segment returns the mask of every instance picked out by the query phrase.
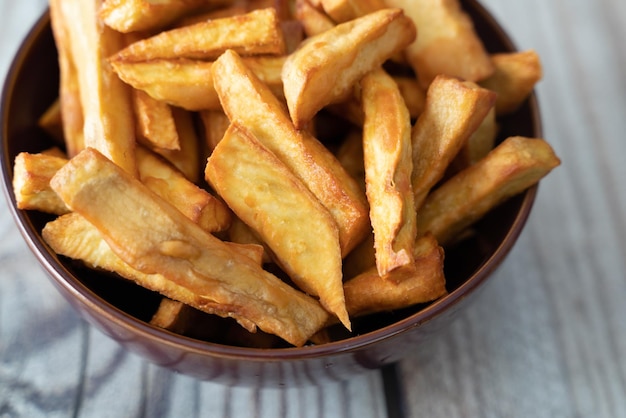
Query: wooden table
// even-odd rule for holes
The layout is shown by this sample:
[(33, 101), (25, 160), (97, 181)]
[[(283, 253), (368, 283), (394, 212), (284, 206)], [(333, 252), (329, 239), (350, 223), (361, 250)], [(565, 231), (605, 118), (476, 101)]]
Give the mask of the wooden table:
[[(544, 119), (544, 133), (564, 162), (542, 183), (528, 225), (509, 257), (463, 316), (442, 334), (396, 366), (347, 381), (318, 387), (269, 390), (227, 387), (174, 374), (125, 351), (115, 343), (77, 317), (52, 286), (19, 236), (5, 203), (0, 206), (0, 417), (208, 417), (318, 417), (322, 416), (369, 417), (626, 417), (626, 188), (622, 182), (626, 175), (626, 4), (621, 0), (487, 0), (483, 2), (504, 25), (520, 49), (535, 48), (542, 58), (545, 74), (537, 90)], [(19, 42), (47, 4), (44, 0), (15, 1), (1, 0), (0, 5), (0, 69), (3, 75)]]

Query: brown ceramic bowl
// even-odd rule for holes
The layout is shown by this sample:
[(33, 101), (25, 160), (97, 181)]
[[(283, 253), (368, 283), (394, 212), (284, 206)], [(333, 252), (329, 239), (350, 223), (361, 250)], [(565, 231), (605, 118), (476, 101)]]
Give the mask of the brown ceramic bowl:
[[(254, 348), (230, 345), (227, 340), (206, 341), (198, 338), (182, 336), (152, 326), (147, 323), (161, 298), (129, 282), (87, 269), (80, 264), (56, 255), (50, 250), (41, 237), (42, 226), (52, 217), (40, 213), (17, 210), (11, 186), (13, 160), (20, 151), (38, 152), (52, 145), (52, 139), (37, 127), (36, 121), (58, 95), (58, 71), (56, 51), (51, 32), (48, 14), (44, 14), (32, 29), (19, 50), (6, 79), (2, 99), (2, 170), (4, 187), (13, 216), (25, 240), (60, 292), (79, 314), (123, 346), (155, 363), (198, 378), (233, 384), (271, 386), (300, 385), (345, 378), (364, 370), (376, 368), (395, 362), (450, 323), (462, 310), (505, 258), (517, 239), (527, 219), (537, 191), (536, 186), (494, 210), (476, 226), (477, 234), (460, 246), (446, 251), (446, 267), (449, 295), (434, 303), (354, 321), (355, 334), (324, 345), (297, 348)], [(514, 46), (504, 31), (482, 6), (473, 0), (463, 0), (463, 5), (474, 19), (477, 30), (491, 52), (514, 51)], [(500, 121), (502, 125), (501, 139), (510, 135), (541, 136), (540, 119), (536, 99), (533, 95), (518, 112)]]

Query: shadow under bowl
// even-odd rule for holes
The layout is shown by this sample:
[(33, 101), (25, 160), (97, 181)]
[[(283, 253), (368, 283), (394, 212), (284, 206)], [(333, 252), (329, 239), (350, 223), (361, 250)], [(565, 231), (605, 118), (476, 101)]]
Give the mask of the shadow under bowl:
[[(416, 306), (399, 311), (368, 316), (354, 321), (354, 335), (325, 345), (265, 349), (233, 346), (223, 342), (207, 341), (180, 335), (152, 326), (148, 323), (160, 300), (159, 296), (127, 281), (86, 268), (80, 264), (53, 253), (41, 237), (41, 229), (53, 217), (38, 212), (17, 210), (12, 185), (14, 157), (21, 151), (38, 152), (57, 144), (36, 125), (38, 118), (58, 96), (59, 74), (56, 49), (50, 27), (49, 14), (45, 13), (33, 27), (19, 49), (5, 81), (1, 104), (2, 123), (1, 160), (4, 188), (13, 217), (26, 242), (59, 291), (81, 316), (126, 348), (157, 364), (201, 379), (217, 381), (227, 384), (273, 387), (313, 384), (346, 378), (363, 371), (377, 368), (400, 360), (425, 340), (447, 326), (462, 310), (505, 258), (518, 238), (530, 213), (537, 191), (536, 186), (496, 208), (477, 224), (475, 236), (446, 252), (445, 266), (449, 295), (431, 304)], [(477, 31), (489, 52), (508, 52), (516, 50), (513, 43), (502, 28), (476, 0), (463, 0), (462, 5), (473, 19)], [(513, 135), (541, 137), (541, 124), (536, 96), (532, 96), (517, 112), (499, 121), (502, 127), (498, 141)]]

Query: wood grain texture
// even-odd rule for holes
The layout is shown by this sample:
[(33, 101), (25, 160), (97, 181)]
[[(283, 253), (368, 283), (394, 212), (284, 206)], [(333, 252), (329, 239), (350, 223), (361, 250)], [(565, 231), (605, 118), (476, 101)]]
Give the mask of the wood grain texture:
[[(626, 178), (626, 48), (626, 2), (619, 0), (510, 0), (483, 0), (484, 5), (503, 23), (519, 49), (535, 48), (543, 60), (544, 78), (536, 89), (544, 120), (544, 134), (564, 163), (542, 182), (528, 225), (511, 254), (468, 309), (447, 331), (428, 342), (397, 366), (398, 386), (384, 384), (394, 372), (373, 372), (352, 380), (316, 387), (269, 390), (229, 387), (182, 376), (142, 361), (78, 318), (49, 282), (17, 232), (5, 202), (0, 209), (0, 417), (317, 417), (334, 416), (364, 418), (391, 416), (422, 417), (626, 417), (626, 195), (622, 179)], [(4, 74), (19, 43), (46, 5), (46, 0), (15, 2), (0, 0), (0, 74)], [(385, 393), (403, 404), (385, 407)]]
[(626, 329), (624, 297), (626, 293), (626, 201), (623, 182), (624, 175), (626, 87), (623, 74), (626, 70), (626, 50), (622, 47), (626, 34), (626, 2), (604, 0), (596, 2), (553, 0), (508, 1), (484, 0), (484, 4), (506, 27), (519, 49), (535, 48), (543, 60), (544, 77), (537, 89), (544, 125), (544, 135), (564, 161), (542, 184), (527, 228), (511, 254), (489, 285), (460, 320), (421, 352), (401, 364), (409, 416), (486, 417), (613, 417), (626, 416)]

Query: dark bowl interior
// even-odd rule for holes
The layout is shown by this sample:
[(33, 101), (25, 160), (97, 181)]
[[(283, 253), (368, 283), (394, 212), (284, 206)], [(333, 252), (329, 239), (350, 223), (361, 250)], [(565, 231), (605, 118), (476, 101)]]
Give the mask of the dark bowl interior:
[[(495, 209), (476, 225), (476, 235), (454, 247), (447, 249), (445, 265), (449, 295), (434, 303), (393, 312), (368, 316), (353, 322), (353, 335), (338, 335), (338, 341), (319, 346), (262, 349), (235, 345), (225, 331), (232, 326), (228, 320), (208, 318), (214, 331), (209, 335), (181, 336), (147, 324), (161, 299), (153, 293), (115, 276), (85, 268), (81, 264), (53, 254), (43, 240), (40, 232), (51, 216), (37, 212), (17, 210), (11, 186), (13, 159), (21, 151), (37, 152), (57, 144), (37, 126), (37, 120), (58, 95), (58, 63), (47, 12), (34, 26), (17, 53), (5, 82), (2, 98), (2, 167), (4, 188), (13, 216), (25, 240), (60, 292), (81, 315), (125, 347), (143, 355), (151, 361), (197, 377), (230, 383), (278, 386), (285, 384), (300, 384), (347, 377), (358, 371), (379, 367), (401, 359), (410, 343), (415, 345), (448, 324), (460, 310), (469, 295), (482, 284), (500, 264), (513, 246), (523, 227), (533, 204), (537, 187), (532, 188)], [(514, 46), (504, 31), (477, 1), (467, 0), (461, 2), (473, 18), (478, 32), (490, 52), (514, 51)], [(498, 141), (512, 135), (541, 137), (541, 127), (537, 101), (533, 94), (519, 111), (499, 121), (502, 128)]]

